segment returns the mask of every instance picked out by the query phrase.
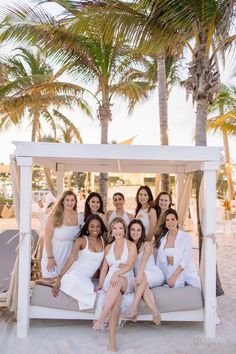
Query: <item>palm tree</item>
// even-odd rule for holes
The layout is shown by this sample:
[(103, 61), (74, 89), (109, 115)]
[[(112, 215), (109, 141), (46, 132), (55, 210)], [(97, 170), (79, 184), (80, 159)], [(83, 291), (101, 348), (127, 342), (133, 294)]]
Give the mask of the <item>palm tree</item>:
[[(114, 32), (114, 27), (124, 35), (125, 33), (133, 43), (142, 42), (146, 42), (150, 48), (152, 46), (163, 50), (172, 44), (177, 45), (173, 39), (179, 38), (179, 41), (183, 41), (192, 54), (192, 61), (189, 65), (188, 79), (186, 81), (186, 86), (187, 92), (192, 94), (193, 101), (196, 103), (196, 117), (195, 140), (196, 145), (205, 146), (207, 143), (207, 136), (206, 132), (207, 122), (208, 106), (212, 103), (215, 96), (219, 92), (218, 81), (219, 74), (217, 71), (215, 64), (218, 53), (229, 46), (236, 38), (236, 34), (230, 35), (230, 31), (235, 17), (235, 4), (234, 0), (201, 0), (197, 1), (185, 0), (145, 0), (135, 1), (131, 4), (126, 2), (115, 0), (101, 0), (96, 2), (96, 6), (94, 6), (95, 1), (87, 1), (90, 10), (96, 14), (99, 4), (105, 13), (106, 27), (106, 36), (110, 37), (110, 28)], [(198, 220), (200, 260), (203, 236), (200, 223), (198, 198), (202, 176), (201, 170), (197, 174), (197, 204)], [(217, 290), (218, 295), (224, 292), (219, 286)], [(214, 49), (214, 40), (217, 46)], [(134, 6), (138, 4), (138, 9)], [(90, 17), (94, 20), (93, 16)]]
[[(13, 39), (30, 44), (38, 43), (57, 62), (65, 66), (67, 71), (75, 79), (79, 79), (88, 84), (95, 85), (95, 91), (93, 94), (98, 106), (97, 114), (101, 125), (101, 144), (108, 144), (108, 129), (109, 123), (112, 119), (112, 113), (111, 108), (114, 97), (119, 97), (128, 102), (129, 111), (131, 112), (138, 101), (147, 98), (147, 93), (150, 89), (150, 83), (133, 79), (132, 73), (134, 63), (141, 61), (133, 57), (130, 49), (122, 38), (114, 32), (109, 41), (105, 40), (100, 24), (95, 23), (83, 33), (81, 18), (83, 16), (84, 22), (88, 21), (87, 13), (80, 10), (75, 2), (69, 1), (63, 1), (62, 5), (67, 12), (66, 16), (58, 21), (47, 13), (41, 9), (34, 9), (23, 5), (16, 9), (10, 10), (6, 18), (1, 38), (2, 40)], [(107, 200), (108, 178), (108, 173), (101, 173), (100, 178), (100, 191), (104, 199), (105, 205)]]
[(216, 99), (214, 99), (212, 106), (209, 113), (216, 113), (217, 111), (221, 114), (208, 119), (208, 128), (216, 132), (220, 131), (223, 137), (224, 146), (226, 163), (225, 166), (227, 181), (229, 195), (232, 200), (234, 192), (231, 170), (231, 165), (229, 147), (228, 139), (228, 135), (236, 135), (236, 119), (235, 121), (236, 113), (236, 87), (234, 86), (229, 87), (229, 86), (222, 85), (222, 89), (220, 93)]
[(49, 125), (55, 136), (56, 132), (56, 122), (64, 119), (64, 116), (57, 110), (52, 110), (53, 106), (57, 108), (65, 107), (70, 109), (77, 104), (86, 114), (91, 116), (90, 110), (88, 105), (82, 96), (84, 90), (82, 87), (65, 82), (59, 82), (58, 78), (64, 70), (60, 70), (54, 75), (52, 68), (46, 61), (46, 59), (40, 51), (34, 51), (23, 48), (18, 48), (16, 54), (10, 58), (4, 58), (2, 61), (2, 68), (5, 74), (0, 82), (0, 129), (6, 129), (13, 125), (19, 125), (25, 118), (29, 119), (32, 126), (32, 132), (31, 137), (32, 141), (40, 140), (43, 129), (43, 121)]

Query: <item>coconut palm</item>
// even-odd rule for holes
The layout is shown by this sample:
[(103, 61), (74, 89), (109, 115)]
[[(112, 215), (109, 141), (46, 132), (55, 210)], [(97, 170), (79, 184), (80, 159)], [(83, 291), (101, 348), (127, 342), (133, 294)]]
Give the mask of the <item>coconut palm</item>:
[[(236, 34), (230, 35), (230, 31), (235, 17), (235, 4), (234, 0), (201, 0), (197, 1), (193, 0), (147, 0), (133, 1), (132, 4), (126, 2), (115, 0), (99, 0), (94, 7), (95, 1), (85, 1), (89, 7), (90, 15), (98, 12), (99, 5), (105, 13), (106, 25), (106, 34), (109, 39), (110, 33), (110, 29), (114, 30), (114, 27), (122, 33), (127, 35), (133, 43), (142, 42), (146, 42), (150, 48), (153, 46), (159, 49), (165, 50), (169, 45), (176, 45), (175, 38), (179, 38), (179, 41), (183, 41), (190, 52), (192, 56), (192, 61), (189, 65), (186, 86), (187, 92), (191, 93), (193, 100), (196, 104), (196, 120), (195, 137), (196, 145), (203, 146), (207, 144), (207, 136), (206, 132), (208, 107), (212, 102), (219, 89), (218, 84), (219, 74), (215, 65), (217, 54), (231, 44), (236, 38)], [(201, 255), (202, 241), (203, 237), (199, 221), (198, 221), (200, 257)], [(197, 175), (197, 203), (202, 175), (201, 171)], [(219, 289), (218, 293), (223, 293), (222, 289)], [(213, 45), (214, 40), (216, 44), (215, 49)], [(199, 208), (197, 204), (197, 212), (199, 213)]]
[[(79, 79), (87, 84), (91, 84), (95, 87), (93, 95), (97, 103), (98, 107), (97, 113), (101, 126), (101, 144), (108, 144), (108, 127), (112, 117), (111, 105), (112, 107), (114, 97), (119, 97), (128, 102), (129, 111), (131, 112), (138, 101), (147, 98), (147, 93), (150, 89), (150, 83), (133, 79), (132, 73), (134, 63), (141, 60), (133, 57), (130, 49), (122, 38), (114, 32), (109, 42), (105, 41), (100, 24), (94, 23), (83, 33), (80, 19), (82, 15), (85, 23), (88, 19), (87, 13), (82, 13), (75, 2), (68, 1), (63, 1), (62, 5), (67, 12), (65, 16), (58, 21), (47, 13), (41, 9), (34, 9), (23, 5), (16, 9), (9, 10), (8, 15), (3, 23), (2, 40), (11, 39), (39, 45), (46, 50), (48, 55), (52, 57), (57, 62), (66, 67), (67, 72), (75, 79)], [(106, 205), (108, 182), (108, 173), (101, 173), (100, 178), (100, 190)], [(135, 68), (135, 72), (139, 71)]]
[(228, 139), (228, 135), (236, 135), (236, 119), (235, 121), (236, 113), (236, 87), (234, 86), (229, 87), (229, 86), (222, 85), (222, 89), (218, 97), (214, 99), (212, 106), (209, 113), (217, 113), (221, 114), (208, 119), (208, 128), (216, 132), (220, 132), (223, 137), (224, 146), (226, 163), (225, 166), (227, 181), (229, 195), (232, 200), (234, 192), (231, 171), (231, 165), (229, 147)]
[(90, 110), (88, 105), (82, 96), (84, 89), (77, 85), (65, 82), (59, 82), (58, 79), (63, 70), (60, 70), (55, 74), (43, 55), (40, 51), (34, 51), (23, 48), (17, 48), (15, 56), (2, 59), (2, 71), (4, 67), (4, 75), (0, 81), (0, 129), (7, 129), (13, 125), (17, 125), (27, 118), (32, 126), (32, 141), (36, 141), (40, 139), (43, 129), (43, 122), (47, 123), (55, 135), (57, 122), (66, 118), (56, 110), (52, 110), (53, 105), (57, 109), (62, 107), (71, 109), (76, 106), (83, 110), (86, 114), (91, 115)]

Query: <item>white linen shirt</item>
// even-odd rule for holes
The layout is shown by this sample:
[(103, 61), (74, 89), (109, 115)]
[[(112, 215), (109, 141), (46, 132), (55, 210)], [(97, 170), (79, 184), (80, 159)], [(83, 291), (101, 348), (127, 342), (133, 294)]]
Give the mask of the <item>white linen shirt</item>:
[[(195, 268), (192, 262), (192, 236), (183, 231), (179, 229), (176, 237), (174, 249), (174, 269), (176, 269), (180, 265), (184, 270), (188, 272), (195, 271)], [(160, 246), (158, 251), (156, 264), (162, 269), (167, 267), (168, 264), (167, 259), (164, 248), (167, 240), (167, 238), (168, 232), (161, 240)]]

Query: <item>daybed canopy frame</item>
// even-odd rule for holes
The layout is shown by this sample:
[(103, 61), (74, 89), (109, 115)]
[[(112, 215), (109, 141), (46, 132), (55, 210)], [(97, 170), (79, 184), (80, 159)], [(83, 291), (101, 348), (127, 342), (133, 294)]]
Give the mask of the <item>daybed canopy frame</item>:
[(30, 271), (31, 251), (30, 240), (31, 224), (32, 166), (36, 165), (46, 167), (56, 171), (57, 179), (57, 192), (63, 192), (63, 179), (65, 171), (96, 172), (111, 172), (170, 173), (177, 174), (178, 186), (178, 194), (180, 195), (183, 188), (183, 176), (187, 173), (199, 170), (204, 171), (203, 184), (203, 197), (204, 203), (202, 219), (203, 231), (205, 237), (204, 248), (204, 282), (203, 286), (204, 296), (204, 329), (207, 337), (215, 337), (216, 313), (216, 250), (215, 239), (216, 207), (216, 172), (219, 168), (220, 148), (210, 147), (131, 146), (127, 145), (110, 145), (47, 143), (15, 142), (16, 147), (15, 155), (20, 171), (20, 215), (19, 276), (17, 324), (17, 337), (26, 337), (28, 333), (30, 313), (29, 299), (30, 293)]

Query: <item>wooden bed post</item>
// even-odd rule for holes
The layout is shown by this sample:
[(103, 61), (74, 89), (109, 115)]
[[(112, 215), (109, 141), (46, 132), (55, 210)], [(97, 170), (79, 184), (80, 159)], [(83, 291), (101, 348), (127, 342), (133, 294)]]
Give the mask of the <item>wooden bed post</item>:
[[(204, 170), (204, 205), (203, 230), (205, 239), (204, 242), (205, 247), (204, 252), (204, 285), (203, 283), (204, 291), (204, 329), (206, 337), (215, 338), (216, 332), (216, 245), (215, 240), (216, 218), (216, 170)], [(207, 163), (204, 164), (207, 166)]]
[(31, 254), (31, 210), (32, 198), (31, 194), (32, 174), (32, 158), (28, 157), (20, 158), (17, 161), (20, 166), (20, 224), (19, 229), (20, 233), (19, 242), (19, 272), (18, 295), (17, 324), (17, 337), (20, 338), (26, 337), (28, 333), (29, 323), (29, 307), (30, 285)]

